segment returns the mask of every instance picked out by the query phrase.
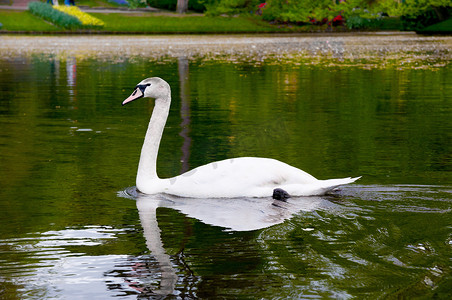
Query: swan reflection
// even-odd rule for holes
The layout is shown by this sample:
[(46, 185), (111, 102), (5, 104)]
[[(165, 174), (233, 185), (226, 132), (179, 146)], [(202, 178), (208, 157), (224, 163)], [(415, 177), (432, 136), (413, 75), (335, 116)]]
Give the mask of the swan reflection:
[(177, 280), (177, 275), (172, 265), (169, 255), (165, 252), (161, 238), (156, 215), (156, 210), (160, 201), (159, 200), (153, 201), (152, 199), (148, 200), (137, 198), (137, 206), (139, 213), (140, 221), (142, 225), (147, 247), (158, 263), (161, 273), (161, 281), (159, 290), (153, 290), (154, 293), (162, 295), (168, 295), (173, 293)]
[[(225, 198), (221, 199), (215, 198), (187, 198), (161, 194), (157, 195), (148, 195), (136, 193), (137, 208), (140, 214), (140, 219), (145, 212), (150, 217), (155, 217), (155, 210), (159, 207), (171, 208), (181, 212), (189, 217), (194, 218), (206, 224), (221, 227), (226, 230), (239, 231), (251, 231), (266, 228), (283, 222), (299, 211), (312, 211), (321, 208), (326, 208), (330, 206), (338, 206), (331, 202), (320, 197), (308, 197), (290, 198), (285, 201), (281, 201), (270, 198)], [(151, 221), (147, 220), (146, 224)]]
[(161, 279), (159, 290), (153, 290), (152, 293), (160, 295), (169, 295), (174, 293), (178, 280), (178, 276), (171, 257), (165, 251), (161, 237), (161, 232), (157, 220), (157, 208), (162, 207), (173, 209), (178, 211), (189, 217), (194, 218), (206, 224), (223, 228), (226, 231), (252, 231), (267, 228), (284, 222), (300, 211), (327, 210), (335, 209), (337, 205), (320, 197), (310, 197), (290, 198), (285, 201), (275, 200), (271, 198), (235, 198), (213, 199), (185, 198), (162, 194), (152, 195), (142, 194), (131, 188), (126, 191), (127, 197), (135, 199), (147, 247), (158, 263)]

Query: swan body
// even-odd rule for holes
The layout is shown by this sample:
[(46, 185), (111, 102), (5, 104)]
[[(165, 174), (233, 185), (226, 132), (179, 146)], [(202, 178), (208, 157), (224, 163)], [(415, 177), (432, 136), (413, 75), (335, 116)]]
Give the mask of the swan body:
[(123, 101), (123, 105), (140, 98), (145, 97), (155, 98), (155, 105), (146, 134), (141, 153), (136, 180), (137, 189), (141, 192), (147, 194), (164, 193), (183, 197), (202, 198), (267, 197), (271, 197), (275, 188), (283, 189), (292, 196), (309, 196), (322, 195), (342, 185), (354, 182), (361, 177), (323, 180), (319, 180), (304, 171), (274, 159), (251, 157), (244, 157), (229, 159), (211, 163), (198, 167), (176, 177), (162, 179), (157, 176), (156, 165), (159, 146), (168, 114), (171, 100), (171, 92), (168, 83), (161, 78), (153, 77), (141, 81), (136, 87), (132, 95)]

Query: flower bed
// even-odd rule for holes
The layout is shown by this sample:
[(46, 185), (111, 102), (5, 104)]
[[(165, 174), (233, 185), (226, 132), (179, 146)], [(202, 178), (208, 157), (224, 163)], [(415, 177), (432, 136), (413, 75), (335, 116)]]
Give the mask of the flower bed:
[(28, 7), (31, 13), (44, 19), (60, 27), (68, 29), (93, 28), (100, 28), (104, 26), (104, 22), (88, 14), (81, 11), (78, 7), (72, 6), (52, 6), (52, 5), (40, 2), (31, 2)]
[(35, 15), (60, 27), (68, 29), (76, 29), (82, 27), (82, 23), (79, 19), (75, 17), (54, 9), (52, 5), (40, 2), (30, 2), (28, 6), (31, 13)]
[(80, 10), (78, 7), (74, 6), (54, 6), (53, 8), (57, 10), (78, 18), (85, 27), (102, 27), (105, 25), (104, 22)]

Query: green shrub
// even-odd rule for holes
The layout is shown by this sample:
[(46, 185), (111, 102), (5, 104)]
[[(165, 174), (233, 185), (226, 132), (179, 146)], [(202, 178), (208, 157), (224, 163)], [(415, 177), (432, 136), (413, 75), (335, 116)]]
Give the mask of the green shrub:
[(452, 18), (449, 18), (448, 20), (429, 26), (420, 31), (422, 33), (436, 33), (451, 34), (452, 32)]
[(220, 1), (211, 1), (205, 4), (207, 10), (207, 14), (212, 15), (221, 15), (225, 14), (230, 15), (242, 13), (248, 13), (256, 11), (260, 2), (264, 2), (264, 0), (222, 0)]
[(402, 26), (404, 30), (415, 30), (417, 31), (434, 24), (440, 22), (442, 17), (447, 19), (452, 13), (452, 7), (433, 7), (429, 6), (424, 9), (420, 9), (417, 11), (411, 11), (405, 10), (401, 18)]
[(198, 12), (205, 12), (209, 6), (215, 5), (216, 4), (220, 2), (220, 0), (189, 0), (188, 6), (189, 10), (192, 10)]
[(362, 29), (369, 28), (371, 24), (371, 20), (369, 19), (363, 18), (357, 15), (350, 15), (346, 20), (346, 26), (350, 29)]
[(52, 5), (40, 2), (30, 2), (28, 6), (31, 13), (44, 19), (45, 20), (50, 22), (60, 27), (68, 29), (75, 29), (83, 27), (81, 21), (77, 18), (66, 14), (60, 11), (53, 9)]
[[(146, 1), (142, 0), (127, 0), (128, 6), (130, 8), (134, 9), (140, 7), (145, 7), (146, 5)], [(121, 3), (123, 2), (118, 2)]]
[(269, 21), (286, 22), (294, 23), (321, 22), (324, 20), (332, 20), (335, 16), (339, 15), (339, 11), (336, 9), (331, 0), (320, 0), (316, 1), (302, 0), (297, 1), (275, 0), (266, 0), (267, 6), (263, 9), (263, 13), (262, 15), (264, 19)]

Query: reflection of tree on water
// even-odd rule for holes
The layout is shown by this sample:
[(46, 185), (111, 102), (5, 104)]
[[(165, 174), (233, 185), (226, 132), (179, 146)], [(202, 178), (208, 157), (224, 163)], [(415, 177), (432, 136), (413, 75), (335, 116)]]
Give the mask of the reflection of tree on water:
[(181, 110), (180, 112), (182, 120), (181, 125), (181, 131), (179, 134), (184, 140), (182, 147), (182, 155), (181, 159), (182, 165), (181, 170), (181, 174), (189, 170), (189, 162), (191, 141), (191, 137), (189, 135), (190, 127), (190, 105), (188, 80), (189, 78), (189, 63), (187, 57), (178, 57), (178, 63), (180, 86)]
[(75, 57), (68, 57), (66, 63), (67, 79), (67, 83), (69, 94), (70, 92), (71, 99), (73, 99), (76, 93), (76, 80), (77, 76), (76, 59)]

